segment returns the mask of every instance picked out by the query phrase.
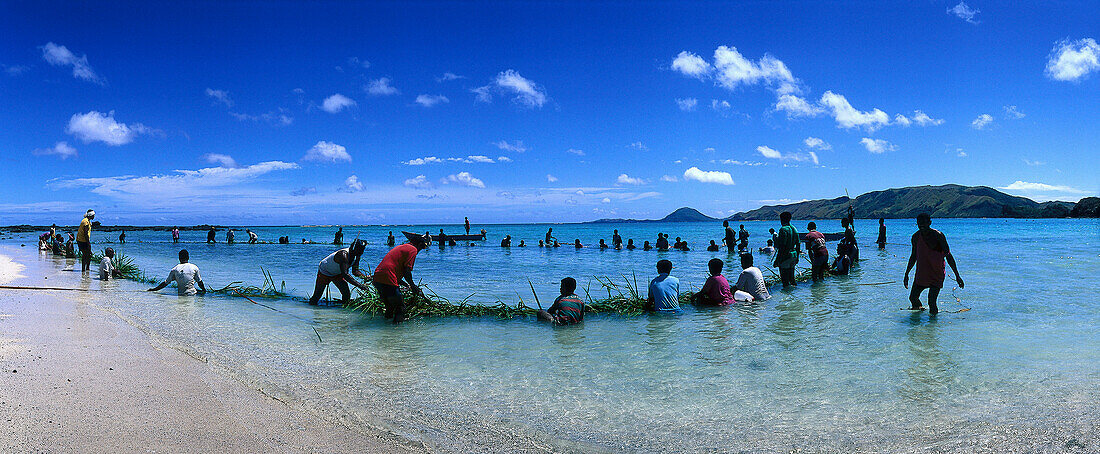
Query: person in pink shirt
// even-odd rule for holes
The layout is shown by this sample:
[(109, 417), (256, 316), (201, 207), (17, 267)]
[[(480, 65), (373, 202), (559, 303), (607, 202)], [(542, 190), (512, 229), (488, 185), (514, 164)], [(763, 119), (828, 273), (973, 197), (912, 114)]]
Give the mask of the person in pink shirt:
[(711, 275), (705, 282), (702, 288), (698, 294), (699, 304), (711, 306), (723, 306), (733, 304), (736, 302), (727, 279), (721, 274), (725, 263), (721, 259), (715, 258), (708, 261), (708, 267)]

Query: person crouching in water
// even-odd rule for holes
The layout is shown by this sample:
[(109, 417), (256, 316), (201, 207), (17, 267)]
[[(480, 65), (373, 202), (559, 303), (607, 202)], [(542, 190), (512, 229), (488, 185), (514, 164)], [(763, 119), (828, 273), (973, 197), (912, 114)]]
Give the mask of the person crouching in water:
[(385, 318), (392, 318), (395, 324), (404, 320), (405, 311), (404, 300), (399, 287), (403, 278), (414, 295), (422, 295), (421, 289), (414, 283), (412, 272), (416, 257), (418, 252), (427, 248), (428, 239), (424, 237), (414, 236), (407, 243), (396, 246), (386, 254), (376, 269), (373, 278), (373, 284), (385, 306)]
[(537, 315), (539, 319), (548, 321), (555, 325), (569, 325), (582, 322), (585, 309), (585, 303), (575, 293), (577, 284), (574, 278), (570, 277), (566, 277), (561, 280), (560, 289), (560, 296), (556, 298), (552, 306), (546, 310), (539, 310)]
[[(147, 290), (150, 291), (159, 291), (174, 281), (177, 285), (177, 294), (181, 296), (190, 296), (203, 293), (207, 291), (199, 273), (199, 269), (196, 265), (189, 263), (189, 254), (187, 250), (183, 249), (178, 252), (179, 265), (171, 269), (167, 278), (155, 287)], [(196, 291), (196, 284), (198, 288)]]
[(104, 252), (104, 256), (100, 262), (99, 273), (99, 279), (104, 280), (108, 280), (115, 277), (119, 277), (121, 273), (114, 265), (113, 259), (115, 255), (115, 251), (111, 248), (106, 248)]
[(314, 292), (309, 300), (309, 305), (317, 305), (329, 283), (334, 283), (340, 292), (342, 304), (346, 306), (350, 301), (350, 293), (349, 282), (360, 289), (367, 290), (367, 286), (354, 278), (354, 276), (365, 277), (359, 268), (359, 263), (365, 248), (365, 242), (361, 240), (356, 240), (349, 247), (340, 249), (332, 253), (319, 262), (318, 270)]

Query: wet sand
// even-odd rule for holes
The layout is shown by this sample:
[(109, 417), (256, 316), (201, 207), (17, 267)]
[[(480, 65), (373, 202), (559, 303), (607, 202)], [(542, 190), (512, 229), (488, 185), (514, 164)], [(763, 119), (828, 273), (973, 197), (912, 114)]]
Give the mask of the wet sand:
[[(359, 452), (423, 452), (423, 447), (382, 430), (365, 427), (350, 427), (263, 393), (216, 370), (206, 362), (160, 343), (157, 339), (96, 304), (97, 293), (74, 291), (0, 290), (0, 373), (4, 373), (0, 393), (0, 452), (164, 452)], [(23, 286), (37, 277), (31, 276), (13, 283)]]

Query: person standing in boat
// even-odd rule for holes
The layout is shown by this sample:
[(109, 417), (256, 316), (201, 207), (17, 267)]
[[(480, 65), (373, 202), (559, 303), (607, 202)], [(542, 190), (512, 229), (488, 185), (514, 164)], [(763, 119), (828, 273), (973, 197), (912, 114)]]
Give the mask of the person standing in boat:
[(470, 223), (468, 217), (464, 217), (464, 225), (466, 234), (469, 235), (470, 233), (470, 227), (471, 229)]
[(350, 290), (348, 283), (366, 291), (368, 287), (364, 284), (357, 281), (354, 276), (366, 277), (359, 269), (359, 263), (365, 248), (365, 242), (361, 240), (356, 240), (349, 247), (340, 249), (330, 254), (319, 262), (314, 291), (309, 300), (309, 305), (317, 305), (325, 290), (330, 283), (336, 285), (341, 294), (342, 304), (346, 306), (350, 301)]
[(386, 254), (376, 269), (373, 276), (373, 284), (385, 306), (385, 318), (392, 318), (394, 323), (401, 323), (405, 317), (405, 310), (404, 299), (400, 289), (402, 279), (406, 282), (414, 295), (422, 295), (421, 291), (414, 281), (412, 271), (418, 251), (428, 248), (428, 238), (413, 236), (408, 243), (396, 246)]
[(796, 229), (790, 223), (793, 214), (786, 211), (780, 214), (780, 219), (782, 226), (777, 235), (777, 240), (775, 244), (777, 251), (772, 265), (779, 268), (781, 281), (784, 287), (796, 285), (795, 278), (795, 267), (799, 261), (800, 251), (800, 247), (799, 236)]
[(911, 240), (912, 249), (903, 280), (904, 287), (909, 289), (909, 274), (915, 264), (916, 272), (909, 298), (912, 310), (923, 310), (920, 300), (920, 294), (928, 288), (928, 303), (930, 314), (938, 313), (937, 299), (946, 277), (945, 262), (951, 267), (959, 287), (964, 289), (964, 283), (957, 270), (956, 263), (951, 253), (945, 235), (941, 232), (931, 228), (931, 216), (926, 213), (922, 213), (917, 216), (918, 231), (914, 233)]

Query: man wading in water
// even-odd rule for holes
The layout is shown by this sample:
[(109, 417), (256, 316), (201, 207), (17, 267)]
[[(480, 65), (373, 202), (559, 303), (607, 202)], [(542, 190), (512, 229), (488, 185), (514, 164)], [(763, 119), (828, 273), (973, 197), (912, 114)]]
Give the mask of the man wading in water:
[(945, 235), (941, 232), (930, 227), (931, 223), (930, 214), (922, 213), (917, 216), (918, 231), (912, 235), (912, 252), (908, 262), (903, 281), (905, 288), (909, 288), (909, 272), (916, 264), (916, 272), (909, 298), (912, 310), (923, 310), (919, 298), (924, 289), (929, 289), (928, 302), (930, 315), (938, 313), (937, 298), (945, 280), (946, 272), (944, 263), (945, 259), (952, 269), (959, 287), (964, 289), (964, 283), (957, 271), (956, 263), (950, 251)]
[(350, 293), (349, 282), (360, 289), (367, 290), (367, 286), (358, 282), (353, 276), (366, 277), (359, 271), (359, 263), (365, 248), (365, 242), (361, 240), (356, 240), (347, 248), (342, 248), (329, 255), (319, 263), (314, 292), (309, 301), (309, 305), (317, 305), (325, 290), (330, 283), (335, 284), (341, 293), (341, 301), (346, 307), (350, 300)]
[(399, 323), (404, 320), (404, 300), (399, 287), (403, 278), (415, 296), (423, 294), (414, 281), (412, 273), (417, 253), (427, 247), (428, 238), (424, 237), (414, 236), (406, 244), (398, 245), (386, 254), (376, 269), (373, 278), (373, 284), (385, 306), (385, 318), (393, 318), (394, 323)]

